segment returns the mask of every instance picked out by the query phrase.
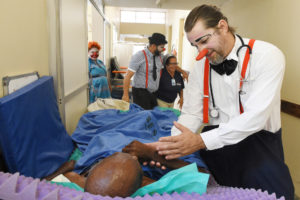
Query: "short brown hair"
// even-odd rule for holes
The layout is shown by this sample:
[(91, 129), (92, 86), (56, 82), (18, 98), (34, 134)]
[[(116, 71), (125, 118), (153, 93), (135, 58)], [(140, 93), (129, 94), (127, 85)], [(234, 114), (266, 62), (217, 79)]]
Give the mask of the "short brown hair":
[[(185, 27), (184, 25), (185, 32), (190, 32), (198, 21), (201, 20), (203, 20), (204, 24), (206, 27), (207, 28), (213, 28), (217, 26), (220, 20), (224, 20), (228, 23), (228, 21), (227, 17), (223, 15), (219, 8), (215, 6), (205, 4), (194, 8), (189, 14), (185, 22)], [(233, 34), (235, 33), (235, 29), (228, 24), (228, 27), (230, 32)]]

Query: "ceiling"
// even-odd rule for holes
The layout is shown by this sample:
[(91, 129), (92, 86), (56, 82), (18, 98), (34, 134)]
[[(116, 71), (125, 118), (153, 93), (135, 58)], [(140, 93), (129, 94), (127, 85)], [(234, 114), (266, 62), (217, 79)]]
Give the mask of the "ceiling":
[(199, 5), (204, 4), (208, 4), (215, 5), (219, 7), (223, 6), (222, 5), (231, 0), (103, 0), (105, 6), (121, 7), (138, 8), (152, 8), (169, 9), (186, 10), (190, 10)]

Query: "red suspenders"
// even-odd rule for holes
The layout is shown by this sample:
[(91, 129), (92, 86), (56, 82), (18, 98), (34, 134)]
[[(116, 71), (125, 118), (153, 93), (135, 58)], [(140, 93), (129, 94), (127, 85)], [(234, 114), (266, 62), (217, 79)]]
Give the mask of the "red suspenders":
[[(241, 89), (243, 84), (243, 80), (244, 80), (248, 64), (250, 57), (249, 48), (247, 48), (247, 49), (243, 63), (242, 69), (241, 73), (240, 86), (239, 88)], [(250, 39), (249, 43), (248, 44), (252, 50), (255, 41), (254, 39)], [(241, 115), (244, 111), (241, 101), (240, 102), (240, 113)]]
[(206, 57), (205, 63), (204, 74), (203, 84), (204, 82), (204, 89), (203, 106), (203, 121), (204, 123), (208, 123), (209, 119), (208, 120), (209, 106), (209, 66), (209, 61)]
[[(203, 123), (208, 123), (209, 121), (209, 79), (209, 68), (210, 68), (209, 64), (209, 60), (206, 58), (205, 62), (204, 71), (204, 77), (203, 81), (204, 86), (203, 97)], [(249, 49), (247, 48), (242, 67), (241, 75), (240, 84), (239, 88), (241, 89), (246, 72), (250, 57)], [(255, 40), (251, 38), (248, 44), (252, 50)], [(240, 113), (241, 115), (244, 111), (241, 101), (240, 102)]]
[(146, 77), (145, 88), (149, 87), (148, 86), (148, 69), (149, 65), (148, 67), (148, 61), (147, 56), (145, 50), (143, 50), (144, 56), (145, 56), (146, 68)]
[[(149, 87), (148, 86), (148, 70), (149, 66), (147, 56), (145, 50), (143, 50), (144, 56), (145, 56), (146, 68), (146, 73), (145, 88)], [(163, 62), (161, 58), (161, 55), (160, 57), (161, 62), (163, 65)], [(160, 74), (161, 76), (161, 71)]]

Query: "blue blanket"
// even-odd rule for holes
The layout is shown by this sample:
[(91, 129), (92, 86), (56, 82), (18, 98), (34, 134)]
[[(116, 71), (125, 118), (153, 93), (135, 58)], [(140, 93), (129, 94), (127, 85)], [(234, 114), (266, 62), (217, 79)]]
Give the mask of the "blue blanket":
[[(83, 155), (77, 162), (75, 168), (75, 172), (80, 173), (84, 171), (100, 160), (116, 152), (120, 152), (128, 144), (134, 140), (137, 140), (143, 143), (148, 143), (156, 141), (161, 137), (169, 136), (173, 122), (177, 120), (177, 116), (170, 110), (162, 111), (156, 107), (154, 110), (144, 110), (135, 104), (131, 104), (130, 108), (128, 112), (124, 112), (112, 109), (108, 110), (101, 110), (88, 113), (82, 116), (75, 131), (72, 136), (72, 138), (77, 144), (79, 148), (83, 153)], [(158, 179), (163, 175), (169, 171), (167, 170), (161, 170), (157, 168), (152, 168), (147, 166), (143, 166), (143, 170), (146, 176), (154, 179)], [(195, 162), (198, 166), (206, 168), (206, 166), (202, 161), (198, 152), (181, 158), (185, 161), (190, 163)]]

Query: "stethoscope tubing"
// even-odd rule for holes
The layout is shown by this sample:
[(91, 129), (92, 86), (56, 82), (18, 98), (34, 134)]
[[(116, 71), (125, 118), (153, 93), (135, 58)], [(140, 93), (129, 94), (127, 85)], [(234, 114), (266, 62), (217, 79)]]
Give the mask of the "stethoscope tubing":
[[(237, 53), (237, 57), (239, 57), (239, 53), (241, 49), (245, 47), (249, 49), (249, 53), (251, 57), (252, 51), (252, 50), (250, 46), (244, 43), (243, 39), (242, 38), (242, 37), (237, 34), (236, 34), (237, 36), (240, 40), (242, 44), (238, 49), (236, 55)], [(211, 68), (210, 66), (209, 79), (210, 89), (213, 106), (213, 109), (217, 110), (216, 109), (214, 98), (212, 86), (211, 79)], [(239, 95), (240, 97), (240, 92)]]

